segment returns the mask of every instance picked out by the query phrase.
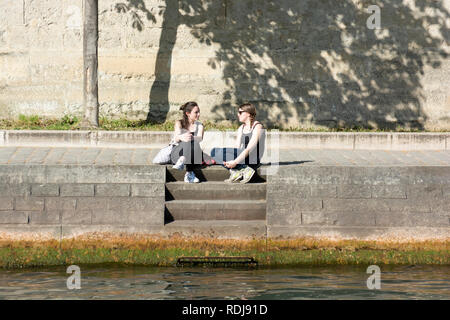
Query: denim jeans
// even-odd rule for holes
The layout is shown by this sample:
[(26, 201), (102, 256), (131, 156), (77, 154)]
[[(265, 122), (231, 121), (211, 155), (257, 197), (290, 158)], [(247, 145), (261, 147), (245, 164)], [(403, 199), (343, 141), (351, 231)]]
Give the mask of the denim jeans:
[[(211, 156), (216, 162), (216, 163), (221, 165), (226, 168), (223, 164), (223, 162), (226, 162), (234, 160), (244, 151), (244, 149), (232, 148), (213, 148), (211, 151)], [(238, 170), (246, 168), (248, 166), (256, 170), (261, 164), (260, 163), (252, 164), (246, 164), (244, 159), (244, 161), (236, 165), (238, 166), (232, 169), (237, 170)]]

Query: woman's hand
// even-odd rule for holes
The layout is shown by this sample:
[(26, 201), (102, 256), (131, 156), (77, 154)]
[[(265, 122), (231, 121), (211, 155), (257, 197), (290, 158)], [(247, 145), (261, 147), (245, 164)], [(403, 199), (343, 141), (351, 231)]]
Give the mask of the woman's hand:
[(229, 168), (230, 169), (235, 168), (237, 165), (238, 164), (234, 161), (230, 161), (228, 162), (224, 162), (225, 167)]
[(180, 140), (184, 142), (190, 142), (193, 138), (192, 134), (190, 132), (186, 132), (186, 133), (179, 135)]

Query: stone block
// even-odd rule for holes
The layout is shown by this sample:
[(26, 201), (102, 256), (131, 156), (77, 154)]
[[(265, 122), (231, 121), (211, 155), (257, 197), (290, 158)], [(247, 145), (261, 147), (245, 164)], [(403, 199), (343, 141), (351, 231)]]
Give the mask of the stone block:
[(365, 198), (371, 198), (371, 186), (359, 185), (338, 185), (337, 188), (337, 194), (338, 198), (356, 199)]
[(447, 200), (449, 199), (429, 199), (424, 202), (430, 203), (429, 204), (432, 212), (437, 212), (437, 211), (441, 212), (445, 212), (450, 213), (450, 201)]
[(105, 210), (107, 207), (107, 202), (109, 198), (93, 197), (87, 197), (85, 198), (77, 198), (76, 201), (76, 210), (80, 211), (93, 210)]
[(46, 211), (65, 210), (74, 210), (76, 209), (77, 201), (76, 199), (66, 198), (67, 197), (62, 198), (58, 197), (59, 198), (46, 198), (45, 201), (45, 209)]
[[(386, 199), (386, 204), (390, 207), (390, 211), (405, 212), (431, 212), (431, 203), (435, 200), (412, 199)], [(388, 211), (387, 209), (382, 211)]]
[(302, 223), (302, 219), (301, 212), (297, 211), (284, 210), (286, 211), (276, 211), (276, 213), (272, 212), (271, 213), (267, 215), (267, 224), (270, 225), (301, 225)]
[(130, 195), (130, 185), (128, 184), (99, 184), (95, 186), (95, 196), (116, 197), (129, 197)]
[(62, 224), (67, 225), (90, 225), (92, 222), (92, 211), (90, 210), (63, 210), (61, 213), (61, 218)]
[(392, 146), (394, 150), (445, 150), (446, 136), (445, 134), (433, 133), (400, 133), (392, 133)]
[[(53, 145), (64, 145), (65, 147), (69, 144), (85, 144), (89, 145), (94, 138), (94, 133), (87, 131), (63, 131), (41, 130), (17, 130), (13, 131), (7, 131), (7, 139), (9, 144), (14, 145), (20, 145), (24, 144), (33, 146), (41, 144), (47, 145), (50, 140)], [(60, 159), (62, 154), (66, 153), (68, 150), (64, 148), (55, 148), (53, 147), (49, 157), (56, 153), (55, 162)]]
[(40, 184), (38, 185), (32, 185), (31, 188), (31, 195), (34, 196), (42, 196), (40, 197), (49, 196), (59, 196), (59, 185), (55, 184)]
[(375, 211), (379, 210), (388, 211), (390, 210), (390, 203), (384, 199), (323, 199), (323, 206), (324, 210), (329, 211), (337, 211), (341, 212), (352, 211), (356, 211), (360, 212), (367, 211)]
[(408, 184), (408, 182), (410, 171), (410, 167), (386, 167), (382, 166), (378, 167), (371, 167), (349, 167), (350, 175), (349, 179), (347, 184), (364, 185), (399, 185)]
[(300, 145), (306, 149), (328, 149), (353, 150), (354, 133), (322, 133), (304, 132), (300, 133), (296, 132), (283, 133), (283, 134), (279, 136), (280, 141), (280, 148), (292, 148), (292, 146)]
[(279, 199), (300, 198), (306, 198), (310, 197), (311, 192), (309, 186), (303, 185), (281, 184), (268, 184), (267, 197), (272, 197), (277, 200)]
[(30, 194), (30, 190), (31, 188), (29, 184), (10, 184), (5, 182), (5, 183), (0, 184), (0, 194), (3, 196), (29, 196)]
[(77, 80), (82, 81), (82, 71), (83, 63), (81, 54), (73, 53), (69, 51), (63, 51), (61, 47), (61, 50), (43, 52), (37, 55), (31, 55), (30, 58), (29, 65), (32, 83), (39, 84), (45, 83), (47, 84), (58, 84), (64, 82), (76, 81)]
[(375, 212), (361, 211), (344, 211), (334, 212), (321, 211), (317, 212), (302, 212), (302, 224), (307, 225), (325, 225), (348, 226), (371, 226), (375, 225)]
[(154, 183), (156, 184), (132, 184), (131, 187), (131, 196), (134, 197), (156, 197), (165, 196), (165, 191), (164, 184), (158, 183), (159, 184)]
[(376, 225), (386, 227), (448, 227), (450, 224), (450, 213), (434, 212), (416, 212), (412, 211), (408, 212), (390, 211), (392, 212), (376, 212)]
[(292, 184), (315, 185), (334, 185), (346, 183), (349, 183), (350, 173), (350, 168), (342, 167), (330, 166), (312, 167), (314, 166), (294, 167), (286, 167), (280, 166), (278, 173), (278, 175), (271, 177), (271, 183), (284, 184)]
[(87, 197), (91, 196), (94, 197), (94, 184), (62, 184), (60, 188), (60, 191), (61, 197)]
[(59, 210), (49, 210), (51, 211), (35, 212), (30, 212), (29, 214), (30, 220), (29, 224), (59, 224), (61, 223), (60, 212)]
[(407, 198), (410, 199), (441, 199), (443, 198), (443, 194), (442, 187), (441, 185), (408, 185), (407, 188)]
[(15, 54), (0, 55), (0, 83), (5, 83), (11, 86), (18, 86), (27, 84), (30, 80), (29, 56), (24, 54), (15, 53)]
[(28, 222), (28, 212), (10, 211), (0, 211), (0, 224), (27, 224)]
[(438, 166), (419, 166), (417, 167), (408, 167), (409, 171), (408, 180), (409, 180), (407, 184), (412, 185), (428, 185), (447, 184), (450, 180), (450, 171), (448, 167)]
[(336, 198), (337, 196), (337, 186), (329, 185), (312, 185), (310, 186), (311, 190), (311, 195), (312, 197), (321, 198)]
[(406, 191), (407, 187), (404, 185), (375, 185), (377, 186), (372, 186), (372, 198), (378, 198), (397, 199), (395, 198), (403, 199), (407, 197), (406, 195)]
[(92, 213), (92, 224), (109, 225), (127, 225), (128, 223), (128, 217), (130, 213), (130, 212), (115, 211), (101, 210), (93, 210)]
[(390, 150), (392, 146), (392, 133), (361, 133), (355, 136), (355, 150), (363, 149), (386, 150)]
[(318, 199), (278, 199), (273, 201), (267, 200), (267, 219), (273, 219), (272, 221), (283, 219), (283, 216), (287, 214), (299, 214), (303, 211), (319, 211), (323, 209), (322, 200)]
[(0, 12), (0, 18), (2, 22), (2, 24), (9, 25), (22, 25), (24, 24), (23, 17), (23, 1), (11, 0), (3, 0), (2, 3)]
[(12, 198), (0, 197), (0, 210), (13, 210), (14, 206), (14, 198)]
[(107, 198), (107, 204), (106, 209), (109, 211), (122, 212), (124, 213), (134, 211), (150, 211), (154, 210), (155, 206), (157, 206), (162, 203), (166, 203), (164, 197), (145, 198), (134, 197), (130, 198)]
[(128, 223), (132, 225), (157, 225), (161, 226), (164, 225), (164, 204), (155, 205), (154, 210), (150, 211), (130, 211), (128, 218)]
[(16, 198), (15, 201), (15, 210), (20, 211), (43, 211), (44, 209), (44, 199), (40, 198), (34, 198), (28, 197), (30, 198)]
[[(47, 174), (41, 178), (37, 168), (30, 169), (30, 175), (25, 178), (21, 174), (17, 173), (23, 179), (29, 180), (42, 179), (46, 179), (45, 183), (55, 183), (68, 184), (77, 183), (81, 184), (120, 183), (165, 183), (165, 167), (156, 165), (140, 165), (126, 166), (98, 165), (94, 166), (90, 165), (53, 165), (47, 167)], [(1, 170), (0, 175), (1, 178)]]
[(450, 185), (443, 185), (442, 190), (443, 188), (443, 197), (446, 198), (450, 198)]

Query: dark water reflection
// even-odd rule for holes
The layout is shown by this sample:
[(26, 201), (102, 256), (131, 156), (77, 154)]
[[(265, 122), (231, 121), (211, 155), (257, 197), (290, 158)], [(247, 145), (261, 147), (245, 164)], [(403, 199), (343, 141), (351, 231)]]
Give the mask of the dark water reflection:
[(0, 270), (0, 299), (450, 299), (450, 266), (381, 266), (381, 290), (367, 290), (366, 281), (370, 275), (366, 273), (367, 266), (309, 267), (271, 269), (227, 269), (131, 267), (105, 266), (81, 266), (81, 290), (67, 290), (66, 281), (69, 276), (66, 272), (66, 267), (60, 267), (19, 270)]

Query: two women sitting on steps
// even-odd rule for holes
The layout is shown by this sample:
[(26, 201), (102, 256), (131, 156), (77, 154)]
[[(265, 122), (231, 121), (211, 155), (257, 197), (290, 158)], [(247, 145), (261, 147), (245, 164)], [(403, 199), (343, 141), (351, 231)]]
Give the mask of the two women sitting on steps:
[[(261, 123), (256, 120), (256, 108), (251, 104), (242, 104), (238, 110), (238, 117), (240, 122), (243, 123), (238, 130), (236, 144), (236, 148), (213, 148), (211, 154), (217, 161), (230, 170), (230, 177), (224, 181), (232, 183), (237, 182), (246, 183), (250, 181), (254, 174), (256, 169), (260, 166), (260, 161), (263, 155), (265, 146), (265, 131)], [(204, 129), (203, 125), (198, 121), (200, 114), (200, 110), (196, 102), (188, 102), (180, 108), (183, 112), (183, 119), (176, 122), (174, 140), (178, 145), (172, 149), (171, 159), (175, 169), (183, 170), (186, 164), (186, 172), (184, 181), (190, 183), (198, 183), (199, 179), (195, 176), (194, 169), (203, 165), (209, 165), (216, 164), (216, 161), (204, 153), (199, 144), (203, 139)]]

